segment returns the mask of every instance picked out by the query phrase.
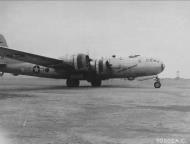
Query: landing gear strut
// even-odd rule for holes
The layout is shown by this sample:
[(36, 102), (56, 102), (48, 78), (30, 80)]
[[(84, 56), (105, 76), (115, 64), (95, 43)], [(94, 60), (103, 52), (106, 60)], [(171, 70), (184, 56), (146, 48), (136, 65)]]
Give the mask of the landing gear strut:
[(75, 79), (67, 79), (66, 83), (67, 87), (79, 87), (80, 81)]
[(160, 80), (157, 76), (155, 79), (154, 87), (156, 88), (160, 88), (161, 86)]

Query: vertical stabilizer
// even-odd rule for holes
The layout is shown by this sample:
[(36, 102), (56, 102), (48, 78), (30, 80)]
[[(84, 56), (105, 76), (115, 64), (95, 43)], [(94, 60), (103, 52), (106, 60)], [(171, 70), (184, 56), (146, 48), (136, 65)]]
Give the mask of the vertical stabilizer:
[(3, 35), (1, 33), (0, 35), (0, 46), (8, 47), (7, 43)]

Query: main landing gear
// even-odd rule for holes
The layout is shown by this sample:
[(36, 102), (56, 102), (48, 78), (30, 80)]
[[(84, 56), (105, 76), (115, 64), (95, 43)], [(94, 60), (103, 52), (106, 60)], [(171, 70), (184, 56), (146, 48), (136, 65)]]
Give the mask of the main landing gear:
[(159, 78), (157, 76), (155, 79), (154, 87), (156, 88), (160, 88), (161, 87), (161, 83)]
[(67, 87), (79, 87), (80, 81), (76, 79), (67, 79), (66, 83)]
[[(79, 87), (80, 83), (80, 81), (76, 79), (67, 79), (66, 82), (67, 87)], [(100, 87), (101, 85), (101, 83), (102, 81), (98, 79), (95, 80), (91, 81), (90, 81), (92, 86), (95, 87)]]
[(94, 87), (100, 87), (101, 85), (101, 80), (97, 79), (92, 81), (91, 80), (91, 85)]

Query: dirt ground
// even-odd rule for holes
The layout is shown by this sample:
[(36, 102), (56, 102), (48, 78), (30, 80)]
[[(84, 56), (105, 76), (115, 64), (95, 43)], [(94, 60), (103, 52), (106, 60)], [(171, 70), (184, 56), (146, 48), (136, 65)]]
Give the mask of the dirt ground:
[(121, 80), (111, 80), (104, 82), (102, 87), (98, 88), (93, 88), (83, 81), (80, 88), (66, 88), (64, 80), (54, 80), (38, 78), (2, 78), (0, 81), (0, 144), (138, 144), (186, 144), (190, 143), (190, 80), (178, 80), (166, 79), (162, 80), (162, 89), (157, 89), (153, 88), (153, 81), (139, 82), (136, 81), (132, 82)]

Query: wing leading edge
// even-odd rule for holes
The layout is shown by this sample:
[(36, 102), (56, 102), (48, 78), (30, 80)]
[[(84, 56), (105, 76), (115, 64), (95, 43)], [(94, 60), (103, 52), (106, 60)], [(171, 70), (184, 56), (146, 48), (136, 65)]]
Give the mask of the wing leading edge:
[(62, 60), (51, 58), (47, 57), (34, 54), (24, 52), (16, 50), (10, 49), (6, 47), (2, 46), (0, 46), (0, 56), (5, 57), (11, 58), (12, 59), (19, 60), (25, 62), (32, 63), (34, 64), (43, 66), (48, 67), (57, 68), (57, 69), (61, 68), (65, 68), (66, 70), (70, 70), (74, 68), (70, 65), (66, 63)]

